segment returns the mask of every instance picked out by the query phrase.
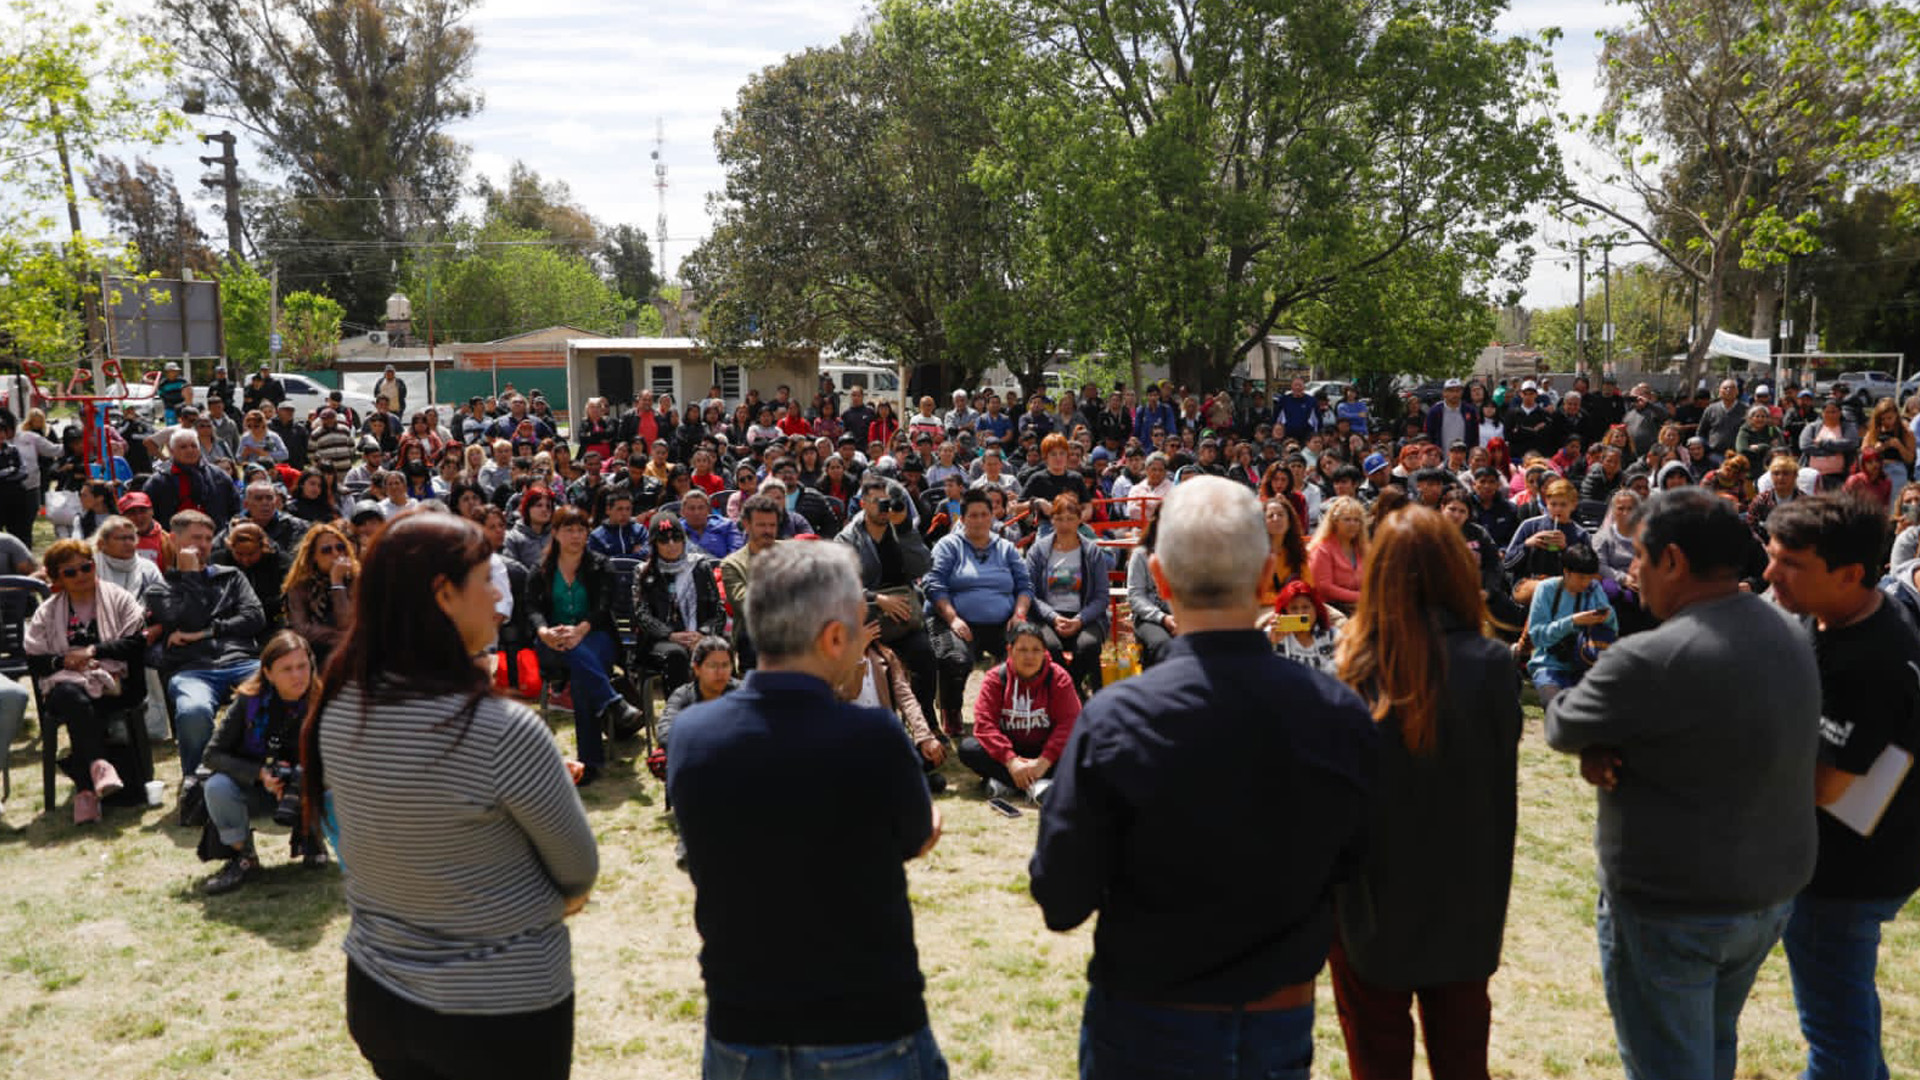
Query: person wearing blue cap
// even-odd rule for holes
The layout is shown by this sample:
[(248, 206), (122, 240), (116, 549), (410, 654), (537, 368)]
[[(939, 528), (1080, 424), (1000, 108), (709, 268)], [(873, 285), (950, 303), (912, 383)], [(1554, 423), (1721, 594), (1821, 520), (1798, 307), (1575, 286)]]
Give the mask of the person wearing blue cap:
[(1362, 468), (1365, 475), (1365, 481), (1360, 487), (1357, 493), (1362, 500), (1370, 504), (1391, 481), (1391, 461), (1386, 455), (1377, 452), (1370, 455), (1364, 460)]

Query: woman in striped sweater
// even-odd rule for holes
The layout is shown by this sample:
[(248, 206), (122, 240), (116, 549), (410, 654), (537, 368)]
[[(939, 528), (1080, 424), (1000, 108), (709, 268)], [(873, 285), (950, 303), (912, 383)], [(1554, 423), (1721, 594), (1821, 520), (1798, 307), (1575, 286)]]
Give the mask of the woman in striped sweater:
[[(349, 1029), (378, 1077), (561, 1078), (569, 1074), (574, 1004), (569, 933), (563, 920), (583, 908), (597, 872), (596, 843), (560, 756), (543, 723), (526, 707), (495, 695), (478, 659), (496, 633), (488, 547), (477, 526), (454, 515), (415, 511), (392, 520), (362, 563), (356, 608), (362, 614), (332, 660), (322, 699), (301, 735), (307, 791), (324, 793), (338, 826), (338, 847), (352, 920), (347, 936), (346, 1007)], [(317, 826), (321, 798), (304, 800), (309, 827)]]

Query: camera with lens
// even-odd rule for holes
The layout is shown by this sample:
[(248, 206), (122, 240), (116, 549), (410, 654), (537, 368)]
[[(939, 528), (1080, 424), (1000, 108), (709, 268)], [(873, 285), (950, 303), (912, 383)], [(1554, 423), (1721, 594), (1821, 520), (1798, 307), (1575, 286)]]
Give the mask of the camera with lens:
[(902, 509), (901, 505), (889, 497), (877, 500), (876, 505), (877, 511), (882, 514), (890, 514)]
[(270, 766), (270, 773), (283, 784), (282, 792), (273, 812), (272, 819), (278, 825), (292, 827), (299, 823), (301, 816), (301, 766), (282, 762)]

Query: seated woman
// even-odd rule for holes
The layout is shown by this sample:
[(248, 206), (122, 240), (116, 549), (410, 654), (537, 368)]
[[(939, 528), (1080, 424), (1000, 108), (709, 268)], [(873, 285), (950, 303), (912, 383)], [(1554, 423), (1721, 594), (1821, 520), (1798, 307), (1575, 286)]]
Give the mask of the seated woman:
[(734, 676), (734, 656), (731, 645), (724, 637), (714, 635), (701, 638), (692, 648), (693, 678), (668, 695), (656, 725), (655, 735), (657, 746), (648, 763), (658, 779), (665, 780), (665, 750), (668, 744), (671, 728), (681, 712), (694, 705), (706, 702), (739, 688), (742, 681)]
[(611, 613), (612, 579), (604, 558), (588, 549), (588, 519), (584, 511), (571, 506), (558, 509), (553, 516), (552, 541), (538, 567), (528, 576), (526, 612), (538, 642), (537, 650), (543, 665), (564, 666), (569, 675), (573, 700), (578, 760), (584, 765), (578, 783), (589, 784), (601, 774), (606, 764), (602, 732), (610, 720), (616, 734), (637, 730), (642, 722), (637, 709), (614, 692), (611, 681), (618, 650)]
[(1269, 627), (1269, 634), (1277, 654), (1328, 675), (1336, 675), (1335, 655), (1338, 642), (1336, 629), (1331, 625), (1327, 607), (1319, 601), (1312, 586), (1297, 578), (1282, 589), (1275, 605), (1277, 618)]
[(1008, 632), (1007, 661), (989, 670), (982, 683), (974, 708), (973, 735), (959, 741), (958, 754), (964, 764), (984, 779), (989, 797), (1008, 798), (1023, 793), (1037, 805), (1042, 803), (1052, 782), (1048, 777), (1062, 752), (1082, 707), (1068, 673), (1048, 657), (1040, 626), (1019, 620)]
[(1571, 544), (1560, 552), (1562, 575), (1542, 581), (1532, 594), (1527, 633), (1533, 651), (1526, 667), (1544, 707), (1560, 691), (1576, 684), (1593, 661), (1592, 653), (1618, 636), (1618, 620), (1600, 583), (1600, 563), (1593, 549), (1584, 542)]
[(1037, 539), (1025, 557), (1034, 595), (1033, 608), (1051, 659), (1068, 669), (1076, 687), (1097, 690), (1101, 683), (1100, 656), (1107, 635), (1112, 558), (1095, 543), (1081, 536), (1081, 507), (1078, 495), (1064, 490), (1053, 498), (1052, 532)]
[(908, 738), (920, 755), (923, 773), (931, 793), (945, 791), (945, 777), (937, 771), (946, 759), (947, 745), (933, 731), (912, 688), (907, 668), (898, 655), (881, 642), (881, 624), (877, 619), (865, 623), (862, 630), (862, 656), (837, 689), (840, 700), (888, 710), (900, 718)]
[(928, 632), (939, 670), (938, 694), (944, 729), (951, 736), (961, 735), (964, 688), (976, 661), (985, 654), (1005, 655), (1009, 626), (1024, 622), (1034, 597), (1027, 564), (1013, 543), (995, 535), (989, 498), (985, 491), (973, 488), (964, 495), (961, 528), (941, 538), (932, 550), (932, 562), (923, 586), (928, 599)]
[(1260, 596), (1263, 606), (1270, 606), (1277, 598), (1281, 589), (1291, 580), (1302, 578), (1312, 580), (1305, 540), (1306, 532), (1291, 502), (1283, 496), (1264, 500), (1264, 513), (1271, 552), (1276, 556), (1275, 568), (1269, 581), (1262, 584)]
[(1157, 539), (1158, 503), (1152, 503), (1149, 512), (1151, 516), (1146, 532), (1129, 557), (1127, 580), (1129, 615), (1135, 640), (1140, 648), (1141, 669), (1145, 670), (1164, 659), (1178, 630), (1176, 618), (1167, 607), (1150, 572), (1149, 563)]
[(206, 861), (225, 860), (221, 869), (200, 884), (203, 894), (218, 895), (237, 889), (260, 868), (249, 819), (257, 812), (272, 812), (276, 824), (292, 827), (290, 855), (299, 857), (306, 869), (322, 868), (329, 862), (324, 841), (300, 828), (302, 789), (299, 761), (299, 730), (318, 695), (320, 684), (312, 650), (299, 634), (287, 629), (273, 635), (261, 651), (259, 670), (236, 689), (234, 700), (216, 728), (202, 761), (214, 773), (203, 783), (208, 817), (206, 831), (217, 837), (217, 844), (202, 839), (201, 857)]
[(332, 524), (316, 524), (303, 536), (286, 576), (284, 592), (288, 627), (311, 645), (316, 667), (322, 667), (351, 628), (354, 614), (352, 585), (358, 573), (352, 543), (340, 528)]
[(100, 820), (100, 800), (118, 793), (125, 784), (115, 767), (106, 758), (106, 721), (118, 710), (143, 723), (138, 707), (144, 700), (147, 686), (141, 662), (146, 646), (146, 611), (130, 592), (97, 579), (94, 552), (84, 540), (56, 540), (46, 551), (43, 563), (53, 595), (36, 609), (25, 628), (24, 639), (30, 673), (39, 680), (45, 738), (52, 739), (57, 726), (66, 725), (72, 750), (68, 772), (77, 785), (72, 813), (76, 825)]
[(243, 521), (230, 528), (225, 537), (225, 547), (214, 552), (208, 561), (212, 564), (236, 567), (245, 576), (261, 606), (265, 619), (265, 627), (259, 636), (262, 640), (272, 632), (286, 625), (285, 600), (283, 590), (291, 561), (288, 555), (277, 550), (263, 529), (252, 521)]
[(333, 473), (310, 468), (303, 472), (295, 485), (293, 495), (285, 508), (288, 513), (311, 524), (341, 520), (343, 515), (341, 502), (336, 489)]
[(1309, 545), (1308, 563), (1316, 601), (1350, 615), (1359, 598), (1359, 587), (1367, 546), (1365, 508), (1355, 497), (1334, 497), (1323, 507), (1319, 525)]
[(693, 679), (693, 651), (703, 638), (722, 635), (727, 615), (715, 576), (713, 562), (699, 546), (689, 546), (685, 527), (677, 516), (663, 511), (655, 516), (649, 537), (652, 556), (635, 580), (633, 605), (640, 632), (641, 646), (663, 673), (669, 694)]

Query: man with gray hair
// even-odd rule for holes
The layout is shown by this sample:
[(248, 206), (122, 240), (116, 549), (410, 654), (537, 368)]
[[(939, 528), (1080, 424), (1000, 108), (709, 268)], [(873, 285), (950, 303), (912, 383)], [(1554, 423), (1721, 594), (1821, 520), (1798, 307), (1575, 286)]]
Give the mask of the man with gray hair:
[(233, 480), (204, 461), (199, 436), (190, 424), (173, 429), (167, 440), (169, 460), (155, 468), (142, 490), (150, 498), (156, 519), (166, 521), (182, 510), (197, 510), (217, 522), (226, 522), (238, 514), (240, 509), (239, 492)]
[(1163, 503), (1150, 573), (1181, 628), (1165, 659), (1140, 676), (1109, 687), (1088, 702), (1058, 764), (1030, 867), (1031, 889), (1051, 930), (1069, 931), (1100, 910), (1083, 1019), (1080, 1075), (1091, 1080), (1156, 1072), (1225, 1077), (1305, 1076), (1313, 1058), (1314, 982), (1333, 941), (1332, 886), (1352, 868), (1368, 811), (1379, 736), (1356, 693), (1326, 676), (1277, 656), (1257, 629), (1259, 586), (1273, 571), (1260, 503), (1245, 486), (1222, 478), (1200, 477), (1178, 484)]
[[(944, 1077), (947, 1070), (928, 1023), (903, 863), (932, 850), (941, 824), (902, 724), (889, 711), (840, 702), (835, 691), (862, 659), (865, 605), (853, 551), (839, 543), (786, 541), (758, 556), (753, 568), (755, 591), (780, 597), (780, 603), (751, 605), (745, 616), (760, 659), (739, 690), (683, 711), (674, 724), (666, 777), (696, 891), (696, 924), (704, 942), (700, 958), (708, 999), (704, 1076), (821, 1076), (859, 1061), (862, 1077)], [(797, 768), (803, 776), (852, 778), (853, 782), (788, 783)]]

